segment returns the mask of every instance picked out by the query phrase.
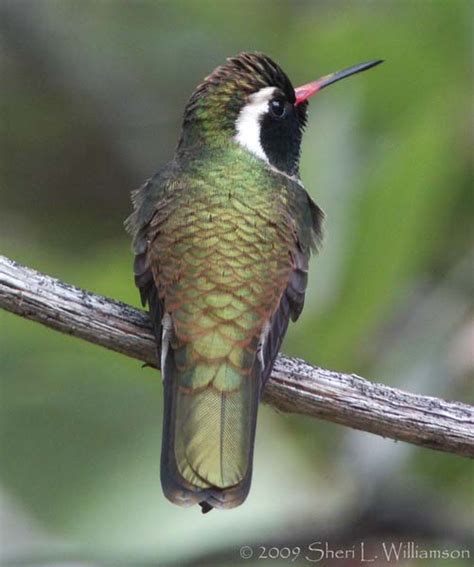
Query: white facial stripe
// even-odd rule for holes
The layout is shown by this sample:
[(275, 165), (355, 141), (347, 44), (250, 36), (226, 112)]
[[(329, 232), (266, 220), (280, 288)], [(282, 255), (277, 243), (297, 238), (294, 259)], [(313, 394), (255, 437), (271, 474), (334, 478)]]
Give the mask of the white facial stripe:
[(234, 138), (236, 141), (255, 155), (268, 163), (269, 161), (262, 147), (260, 140), (260, 119), (268, 110), (268, 106), (276, 87), (266, 87), (249, 96), (249, 101), (242, 109), (236, 122), (236, 134)]

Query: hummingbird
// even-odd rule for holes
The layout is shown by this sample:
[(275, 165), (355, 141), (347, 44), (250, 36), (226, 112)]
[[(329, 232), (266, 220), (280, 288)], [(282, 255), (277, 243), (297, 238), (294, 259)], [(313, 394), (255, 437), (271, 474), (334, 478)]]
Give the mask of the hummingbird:
[(311, 198), (300, 181), (299, 166), (302, 137), (307, 119), (308, 99), (332, 83), (380, 64), (380, 59), (356, 65), (295, 88), (279, 65), (263, 53), (242, 53), (216, 68), (193, 92), (185, 108), (182, 130), (173, 159), (132, 194), (133, 212), (125, 224), (133, 239), (135, 281), (144, 305), (148, 304), (164, 387), (163, 433), (161, 459), (161, 482), (164, 494), (171, 502), (183, 506), (200, 505), (204, 514), (213, 508), (233, 508), (245, 501), (250, 488), (257, 414), (261, 393), (270, 375), (290, 320), (296, 321), (303, 308), (308, 277), (308, 260), (321, 241), (323, 212)]

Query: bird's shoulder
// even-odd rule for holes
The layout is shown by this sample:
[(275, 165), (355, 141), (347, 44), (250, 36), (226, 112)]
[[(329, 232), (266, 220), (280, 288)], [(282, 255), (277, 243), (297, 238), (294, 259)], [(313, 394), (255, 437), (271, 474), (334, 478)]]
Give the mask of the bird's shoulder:
[(124, 223), (126, 231), (133, 237), (133, 248), (136, 253), (142, 253), (146, 242), (145, 233), (151, 221), (161, 204), (162, 208), (170, 198), (177, 181), (179, 181), (179, 164), (173, 161), (164, 166), (148, 179), (137, 189), (132, 192), (132, 200), (133, 210), (131, 214)]
[(275, 171), (273, 174), (283, 190), (289, 211), (296, 224), (297, 236), (299, 244), (305, 253), (317, 250), (322, 240), (323, 234), (323, 223), (325, 215), (323, 210), (318, 206), (304, 186), (299, 177), (291, 176)]

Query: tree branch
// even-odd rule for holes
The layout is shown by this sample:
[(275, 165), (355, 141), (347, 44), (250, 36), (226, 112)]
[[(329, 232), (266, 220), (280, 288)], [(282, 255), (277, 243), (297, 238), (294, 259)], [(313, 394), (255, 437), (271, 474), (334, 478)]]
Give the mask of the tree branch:
[[(302, 360), (279, 355), (271, 377), (265, 388), (264, 401), (283, 411), (308, 415), (394, 439), (459, 455), (474, 457), (474, 407), (458, 402), (450, 402), (437, 398), (418, 395), (368, 381), (360, 377), (314, 367)], [(24, 317), (41, 323), (49, 327), (156, 366), (154, 340), (147, 314), (130, 306), (75, 287), (25, 267), (0, 255), (0, 307)]]

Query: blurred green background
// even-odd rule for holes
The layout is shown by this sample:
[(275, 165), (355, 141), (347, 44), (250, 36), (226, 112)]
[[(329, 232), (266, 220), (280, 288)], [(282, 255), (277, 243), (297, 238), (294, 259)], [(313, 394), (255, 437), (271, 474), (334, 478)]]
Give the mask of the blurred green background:
[[(0, 253), (74, 284), (139, 306), (138, 294), (132, 282), (130, 244), (121, 224), (130, 211), (129, 193), (171, 157), (180, 131), (182, 110), (196, 84), (227, 57), (244, 50), (263, 50), (283, 66), (296, 86), (354, 63), (376, 58), (387, 60), (380, 68), (332, 87), (312, 100), (302, 156), (302, 178), (311, 195), (327, 213), (326, 240), (320, 256), (312, 262), (306, 309), (298, 322), (290, 327), (283, 351), (314, 363), (424, 394), (472, 403), (474, 317), (472, 309), (472, 169), (473, 3), (468, 1), (174, 1), (2, 1), (0, 8), (2, 62), (1, 119)], [(186, 565), (240, 565), (239, 546), (267, 541), (287, 545), (323, 540), (346, 548), (360, 541), (409, 540), (426, 547), (467, 547), (474, 502), (472, 462), (307, 418), (279, 414), (269, 407), (261, 407), (253, 486), (247, 502), (237, 510), (201, 515), (197, 509), (182, 510), (166, 502), (160, 489), (161, 381), (158, 373), (124, 357), (60, 334), (0, 311), (1, 444), (0, 479), (3, 561), (14, 565)], [(431, 561), (424, 565), (460, 565), (458, 560)]]

